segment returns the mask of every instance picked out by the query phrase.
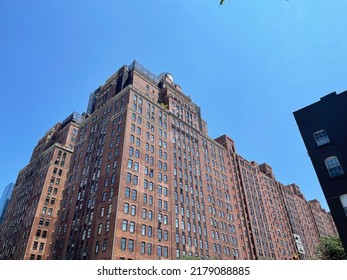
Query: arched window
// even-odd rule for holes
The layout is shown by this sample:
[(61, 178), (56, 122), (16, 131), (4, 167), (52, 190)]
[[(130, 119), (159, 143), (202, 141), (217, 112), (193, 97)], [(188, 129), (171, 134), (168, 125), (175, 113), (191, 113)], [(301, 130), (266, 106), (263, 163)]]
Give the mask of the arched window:
[(333, 178), (344, 174), (344, 172), (341, 166), (337, 157), (336, 156), (332, 156), (325, 159), (325, 164), (330, 176), (331, 177)]
[(330, 140), (325, 130), (322, 130), (315, 132), (313, 135), (315, 139), (317, 146), (321, 146), (325, 144), (330, 143)]

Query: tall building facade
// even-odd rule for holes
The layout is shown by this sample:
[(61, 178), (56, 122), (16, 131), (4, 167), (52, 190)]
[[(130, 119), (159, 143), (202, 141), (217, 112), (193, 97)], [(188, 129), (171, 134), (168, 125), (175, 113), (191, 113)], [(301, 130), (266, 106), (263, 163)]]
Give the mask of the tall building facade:
[(227, 161), (223, 146), (207, 136), (207, 124), (201, 117), (200, 108), (191, 101), (173, 81), (171, 74), (163, 74), (158, 78), (135, 61), (132, 65), (123, 67), (111, 77), (91, 95), (87, 112), (87, 117), (81, 126), (75, 154), (71, 164), (69, 179), (62, 203), (55, 245), (52, 255), (53, 259), (179, 259), (186, 255), (192, 255), (204, 258), (216, 258), (247, 259), (252, 253), (244, 232), (246, 224), (241, 213), (243, 208), (234, 206), (237, 198), (233, 196), (231, 176), (227, 170)]
[(331, 213), (329, 213), (324, 209), (321, 206), (320, 202), (316, 199), (308, 201), (308, 203), (312, 212), (318, 232), (320, 238), (322, 237), (333, 236), (337, 236), (338, 234), (337, 230), (332, 218)]
[(38, 143), (33, 152), (29, 164), (19, 172), (8, 207), (3, 222), (0, 227), (0, 259), (47, 259), (49, 255), (53, 235), (63, 189), (65, 183), (71, 157), (78, 132), (78, 127), (82, 117), (78, 113), (73, 113), (68, 118), (52, 127)]
[(56, 259), (181, 259), (188, 255), (206, 259), (291, 259), (299, 254), (281, 187), (269, 165), (249, 162), (237, 154), (233, 140), (225, 135), (213, 140), (208, 135), (207, 123), (202, 119), (200, 109), (183, 91), (168, 72), (157, 77), (135, 61), (131, 65), (122, 67), (101, 86), (91, 94), (86, 115), (81, 125), (61, 205), (51, 258)]
[(258, 165), (255, 161), (249, 162), (239, 155), (236, 155), (237, 161), (236, 165), (239, 171), (239, 181), (244, 199), (245, 208), (246, 210), (244, 214), (247, 218), (249, 231), (249, 241), (252, 245), (253, 249), (254, 259), (291, 259), (297, 254), (292, 237), (290, 225), (285, 209), (281, 193), (271, 167), (265, 163)]
[(8, 203), (11, 197), (14, 185), (15, 184), (11, 183), (7, 185), (4, 190), (0, 200), (0, 224), (1, 224), (5, 213), (7, 209)]
[[(329, 207), (340, 237), (344, 246), (346, 253), (347, 251), (347, 192), (346, 188), (347, 180), (346, 174), (347, 170), (347, 131), (344, 126), (347, 122), (347, 111), (345, 110), (347, 103), (347, 91), (337, 94), (334, 92), (323, 97), (318, 101), (306, 107), (294, 112), (294, 116), (321, 186)], [(320, 219), (317, 219), (318, 224)], [(314, 206), (314, 203), (310, 205)]]
[(209, 138), (207, 123), (202, 119), (200, 107), (191, 100), (173, 80), (172, 74), (164, 73), (158, 77), (135, 61), (131, 65), (122, 67), (90, 95), (87, 111), (82, 117), (74, 114), (52, 128), (39, 142), (33, 153), (30, 163), (19, 173), (7, 214), (3, 225), (0, 229), (0, 259), (180, 259), (191, 256), (207, 259), (307, 259), (312, 257), (321, 232), (332, 235), (328, 214), (307, 202), (296, 185), (285, 186), (277, 181), (270, 165), (247, 160), (237, 153), (234, 142), (227, 134), (214, 139)]
[[(320, 236), (318, 230), (311, 208), (308, 202), (296, 184), (291, 184), (287, 186), (281, 185), (280, 184), (283, 195), (286, 207), (288, 217), (291, 225), (292, 233), (294, 238), (295, 244), (297, 248), (300, 259), (312, 259), (316, 258), (316, 248), (319, 243)], [(332, 235), (333, 237), (336, 233)]]

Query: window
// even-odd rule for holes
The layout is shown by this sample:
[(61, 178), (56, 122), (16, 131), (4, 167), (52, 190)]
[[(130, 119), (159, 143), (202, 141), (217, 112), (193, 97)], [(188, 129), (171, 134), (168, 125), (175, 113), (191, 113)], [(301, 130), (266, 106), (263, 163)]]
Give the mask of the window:
[(137, 185), (138, 183), (138, 176), (137, 175), (133, 175), (133, 185)]
[(97, 233), (99, 236), (102, 232), (102, 224), (101, 222), (98, 226), (98, 230)]
[(44, 247), (44, 243), (40, 243), (39, 250), (39, 251), (43, 251)]
[(133, 200), (137, 200), (137, 191), (136, 190), (132, 190), (132, 198)]
[(129, 213), (129, 204), (127, 203), (124, 204), (124, 208), (123, 212), (127, 214)]
[(128, 250), (131, 252), (133, 252), (134, 248), (134, 240), (130, 239), (128, 241)]
[(128, 186), (125, 190), (125, 197), (129, 198), (130, 196), (130, 189)]
[(147, 253), (148, 255), (152, 255), (152, 244), (151, 243), (147, 243)]
[(145, 242), (141, 242), (141, 254), (145, 254), (146, 243)]
[(122, 229), (123, 231), (127, 231), (128, 220), (127, 222), (127, 220), (123, 220), (122, 223)]
[(126, 247), (126, 238), (121, 238), (121, 250), (124, 251), (125, 251)]
[(99, 251), (99, 241), (97, 241), (95, 247), (95, 253), (96, 255)]
[(332, 156), (330, 157), (325, 159), (325, 164), (331, 178), (333, 178), (344, 174), (344, 172), (341, 166), (337, 157), (336, 156)]
[(132, 174), (128, 172), (126, 178), (126, 182), (129, 183), (131, 182), (131, 176)]
[(107, 247), (107, 239), (104, 239), (102, 247), (102, 251), (106, 251)]
[(134, 233), (135, 231), (135, 222), (130, 222), (129, 227), (129, 231), (130, 233)]
[(164, 246), (163, 249), (163, 254), (164, 258), (167, 258), (169, 255), (169, 248), (166, 246)]
[(136, 207), (137, 206), (133, 205), (131, 207), (131, 215), (134, 216), (136, 215)]
[(322, 130), (315, 132), (313, 135), (315, 139), (317, 146), (321, 146), (325, 144), (330, 143), (330, 140), (325, 130)]

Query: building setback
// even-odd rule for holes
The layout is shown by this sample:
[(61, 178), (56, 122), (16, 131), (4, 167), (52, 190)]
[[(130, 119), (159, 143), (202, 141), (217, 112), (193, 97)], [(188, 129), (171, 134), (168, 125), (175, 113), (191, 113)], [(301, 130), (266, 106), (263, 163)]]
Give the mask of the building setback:
[[(311, 160), (321, 186), (345, 250), (347, 253), (347, 189), (346, 191), (347, 179), (346, 175), (347, 169), (347, 131), (344, 124), (347, 124), (347, 113), (346, 109), (347, 103), (347, 91), (337, 94), (334, 92), (323, 97), (318, 101), (293, 113), (295, 118), (305, 145)], [(312, 202), (311, 205), (316, 214), (315, 219), (318, 224), (320, 233), (325, 231), (320, 228), (322, 224), (320, 220), (320, 207), (316, 202)]]
[(64, 122), (59, 123), (52, 127), (38, 143), (33, 152), (29, 164), (19, 172), (9, 204), (3, 222), (0, 227), (0, 259), (48, 259), (57, 216), (71, 156), (74, 148), (76, 137), (78, 133), (78, 126), (81, 116), (76, 113), (72, 113)]

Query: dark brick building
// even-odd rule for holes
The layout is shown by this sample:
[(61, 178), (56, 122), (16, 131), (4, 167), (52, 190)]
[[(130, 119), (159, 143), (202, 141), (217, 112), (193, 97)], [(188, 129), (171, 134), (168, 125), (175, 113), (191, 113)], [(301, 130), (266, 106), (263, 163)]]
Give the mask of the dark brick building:
[(323, 97), (319, 101), (297, 111), (293, 112), (302, 137), (315, 170), (336, 226), (345, 249), (347, 252), (347, 191), (346, 187), (347, 183), (347, 179), (346, 175), (347, 169), (347, 131), (345, 126), (347, 122), (347, 91), (337, 94), (334, 92)]

